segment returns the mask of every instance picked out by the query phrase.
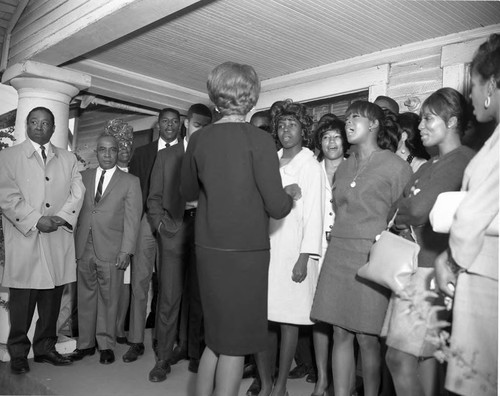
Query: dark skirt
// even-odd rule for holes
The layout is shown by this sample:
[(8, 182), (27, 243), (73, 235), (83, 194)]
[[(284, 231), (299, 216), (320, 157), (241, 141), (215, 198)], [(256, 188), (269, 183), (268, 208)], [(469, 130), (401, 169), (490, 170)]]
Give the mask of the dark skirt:
[(389, 290), (377, 284), (357, 276), (357, 270), (367, 262), (368, 255), (373, 242), (365, 239), (346, 239), (333, 237), (329, 244), (321, 270), (311, 313), (311, 318), (335, 325), (354, 332), (375, 335), (379, 335), (383, 324), (390, 294)]
[(205, 343), (214, 353), (233, 356), (240, 356), (261, 351), (266, 348), (267, 336), (267, 299), (269, 256), (269, 250), (255, 251), (224, 251), (205, 248), (196, 246), (197, 264), (203, 313), (204, 317)]

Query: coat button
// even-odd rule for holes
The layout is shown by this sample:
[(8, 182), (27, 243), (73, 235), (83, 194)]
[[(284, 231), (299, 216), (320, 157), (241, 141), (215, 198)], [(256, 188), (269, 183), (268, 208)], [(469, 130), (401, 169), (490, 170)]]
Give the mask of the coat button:
[(75, 213), (75, 210), (73, 210), (72, 213)]
[(333, 199), (330, 199), (330, 203), (333, 203)]
[(16, 218), (16, 221), (19, 221), (19, 218)]
[(46, 181), (49, 181), (50, 180), (49, 177), (45, 177)]
[(46, 203), (46, 207), (49, 208), (50, 206), (50, 204), (48, 203)]
[(97, 211), (93, 210), (95, 211), (92, 211), (93, 214), (97, 213)]
[(332, 216), (333, 216), (333, 212), (330, 212), (329, 215)]

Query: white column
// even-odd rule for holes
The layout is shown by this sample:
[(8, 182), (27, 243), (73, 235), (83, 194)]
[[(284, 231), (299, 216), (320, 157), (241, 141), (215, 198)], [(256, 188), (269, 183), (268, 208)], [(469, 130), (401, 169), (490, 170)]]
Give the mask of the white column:
[(55, 118), (55, 131), (50, 141), (56, 146), (66, 149), (68, 145), (68, 134), (69, 104), (72, 98), (78, 94), (80, 90), (90, 87), (91, 79), (88, 75), (32, 61), (28, 61), (9, 67), (4, 73), (2, 82), (13, 86), (18, 92), (18, 104), (14, 136), (16, 145), (26, 139), (26, 117), (33, 108), (41, 106), (51, 110)]

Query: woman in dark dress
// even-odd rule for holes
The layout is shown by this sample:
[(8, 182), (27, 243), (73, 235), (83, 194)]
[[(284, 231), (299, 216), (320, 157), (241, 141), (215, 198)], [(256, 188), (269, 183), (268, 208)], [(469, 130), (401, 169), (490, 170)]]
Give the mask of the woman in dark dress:
[(354, 365), (354, 337), (359, 342), (363, 374), (364, 392), (366, 396), (378, 396), (381, 363), (379, 337), (388, 303), (389, 291), (374, 283), (359, 278), (356, 274), (358, 269), (367, 262), (368, 254), (377, 234), (386, 228), (390, 208), (400, 196), (411, 175), (410, 165), (395, 154), (398, 138), (395, 117), (385, 113), (378, 105), (360, 100), (350, 105), (346, 113), (346, 132), (353, 154), (339, 165), (334, 177), (333, 194), (335, 220), (325, 258), (321, 269), (311, 314), (311, 318), (333, 324), (333, 337), (332, 364), (335, 396), (350, 396)]
[(201, 358), (196, 395), (235, 395), (238, 391), (242, 375), (244, 355), (258, 352), (266, 349), (267, 331), (267, 296), (269, 253), (269, 217), (282, 218), (290, 212), (294, 199), (300, 199), (300, 189), (296, 184), (282, 187), (278, 159), (272, 137), (267, 133), (245, 122), (246, 115), (258, 100), (260, 85), (257, 75), (251, 66), (227, 62), (218, 66), (210, 73), (207, 85), (209, 96), (223, 118), (191, 137), (183, 162), (181, 190), (187, 201), (198, 199), (195, 233), (196, 255), (202, 305), (205, 323), (205, 341), (207, 346)]

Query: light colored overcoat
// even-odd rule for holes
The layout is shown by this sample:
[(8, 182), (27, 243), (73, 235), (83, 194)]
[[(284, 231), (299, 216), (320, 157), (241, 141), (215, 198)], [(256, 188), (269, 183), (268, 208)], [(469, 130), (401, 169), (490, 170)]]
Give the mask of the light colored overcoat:
[(35, 227), (41, 216), (59, 216), (74, 228), (81, 208), (85, 191), (74, 154), (49, 144), (47, 152), (46, 166), (30, 140), (26, 140), (18, 145), (0, 151), (0, 205), (4, 230), (6, 259), (2, 282), (3, 287), (35, 289), (47, 289), (76, 281), (76, 267), (73, 231), (66, 227), (59, 227), (56, 231), (49, 233), (39, 232)]

